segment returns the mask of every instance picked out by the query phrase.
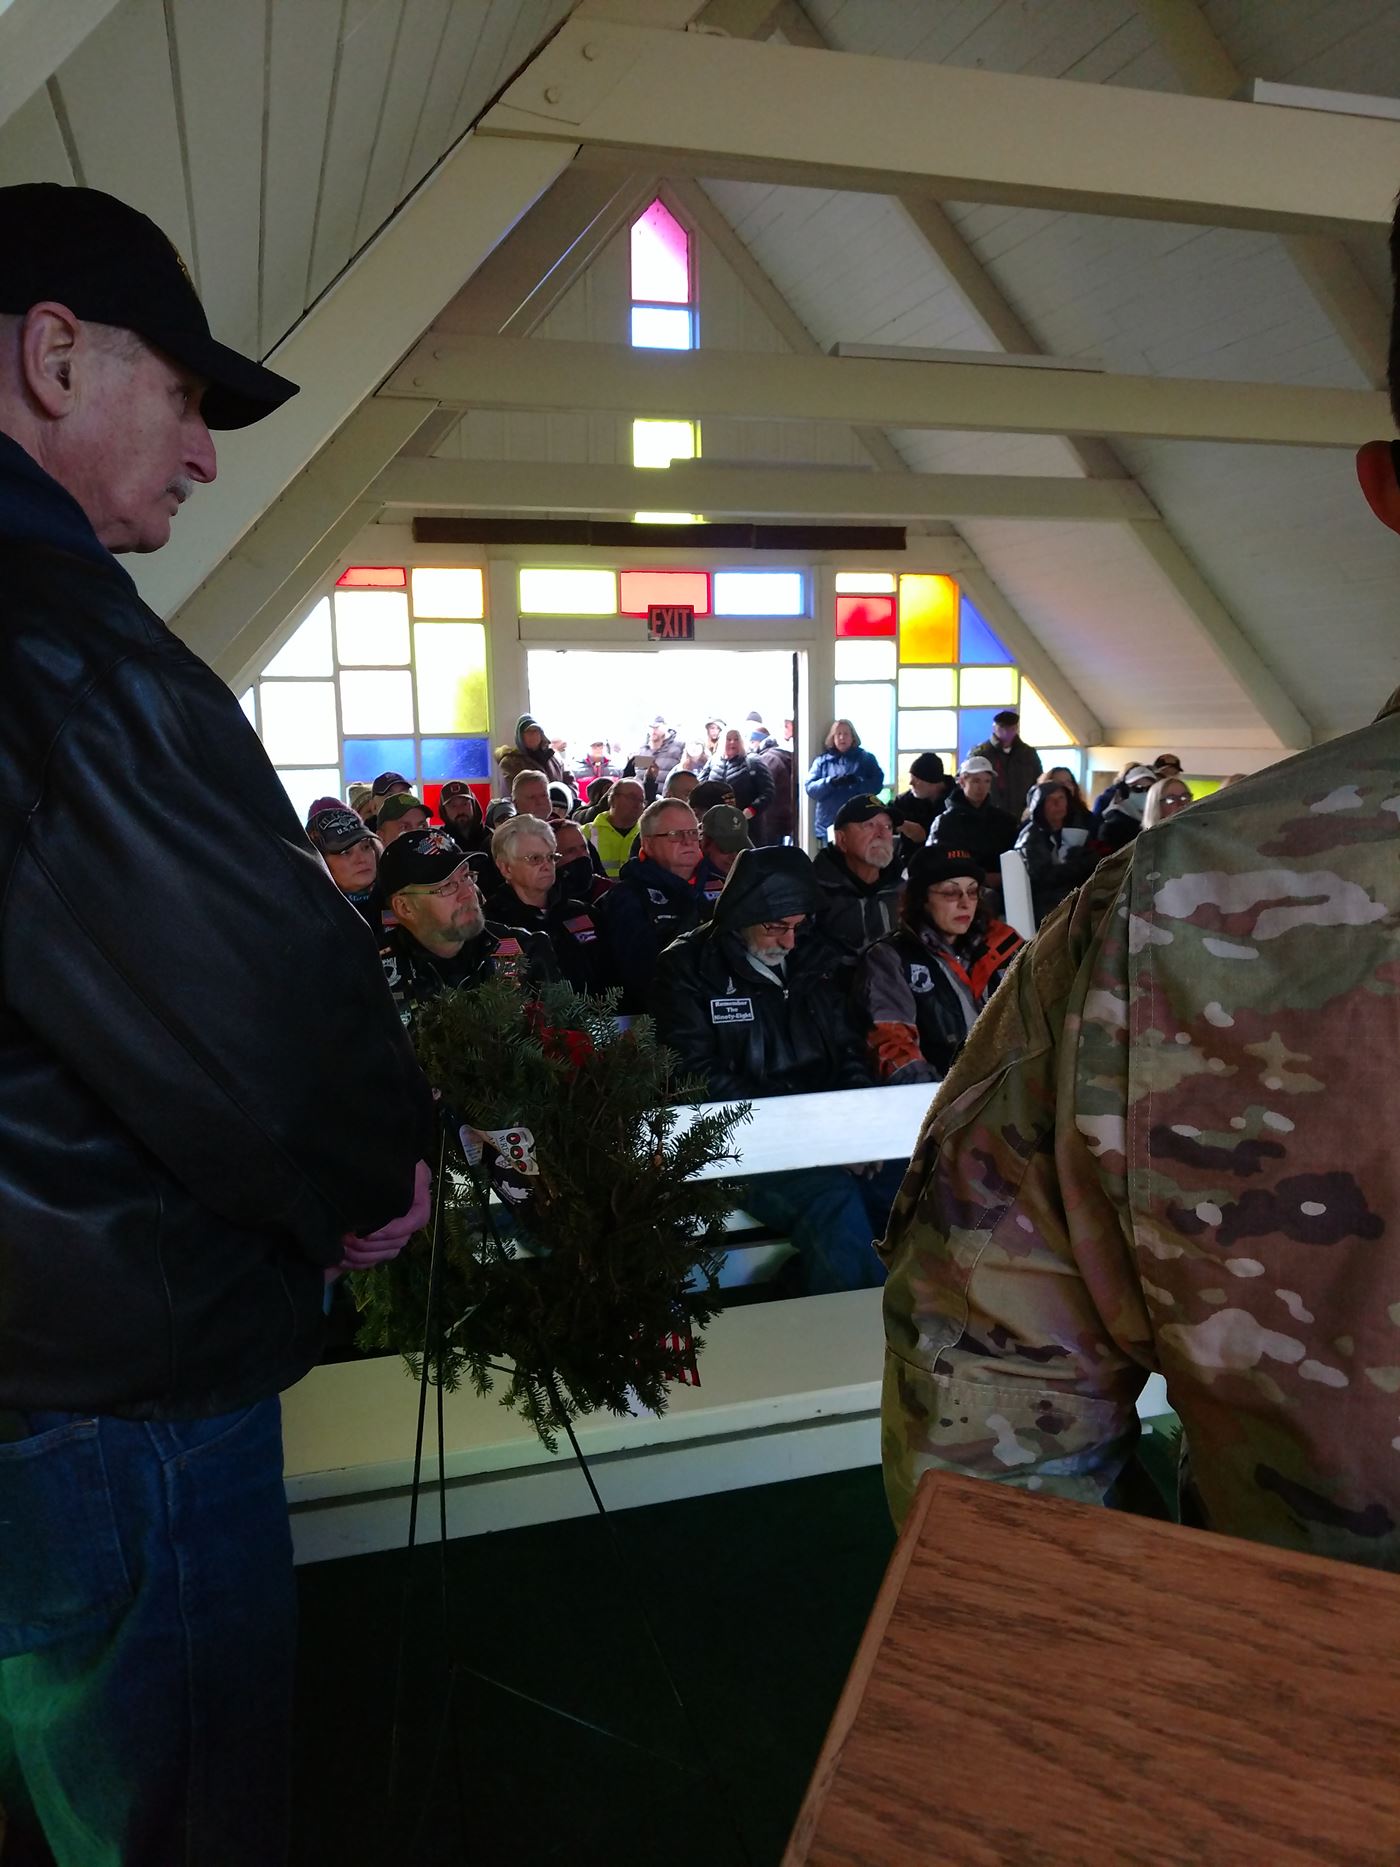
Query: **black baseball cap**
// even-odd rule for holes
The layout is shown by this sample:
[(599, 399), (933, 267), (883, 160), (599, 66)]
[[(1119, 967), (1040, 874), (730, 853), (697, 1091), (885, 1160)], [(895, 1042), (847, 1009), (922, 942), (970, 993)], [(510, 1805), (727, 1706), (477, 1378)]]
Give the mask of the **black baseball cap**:
[(893, 821), (891, 806), (872, 794), (864, 794), (851, 799), (841, 807), (832, 826), (837, 829), (850, 825), (868, 822), (881, 813)]
[(432, 885), (443, 882), (468, 863), (468, 858), (449, 834), (441, 829), (430, 828), (415, 832), (408, 832), (388, 844), (380, 860), (379, 869), (379, 890), (385, 900), (405, 887)]
[(43, 300), (60, 302), (82, 319), (132, 331), (205, 380), (201, 413), (210, 430), (251, 426), (298, 393), (298, 385), (214, 339), (188, 270), (176, 247), (153, 220), (113, 196), (93, 189), (42, 182), (0, 188), (0, 249), (6, 257), (0, 271), (0, 312), (21, 315)]
[(344, 808), (322, 810), (312, 816), (308, 825), (308, 835), (314, 846), (323, 853), (339, 853), (370, 837), (371, 832), (355, 811)]
[(915, 853), (908, 866), (908, 890), (910, 900), (921, 907), (928, 888), (957, 877), (968, 877), (981, 884), (986, 881), (985, 871), (966, 850), (938, 845), (927, 845)]
[(380, 774), (373, 781), (371, 789), (372, 795), (379, 798), (387, 797), (395, 786), (411, 790), (412, 786), (407, 778), (396, 772), (389, 771)]

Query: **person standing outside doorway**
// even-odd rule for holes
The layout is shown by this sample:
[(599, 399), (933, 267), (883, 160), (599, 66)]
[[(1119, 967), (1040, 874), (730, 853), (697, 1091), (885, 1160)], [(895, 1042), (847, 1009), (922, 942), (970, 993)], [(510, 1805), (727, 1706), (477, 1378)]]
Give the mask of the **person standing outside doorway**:
[[(275, 412), (296, 386), (215, 341), (180, 256), (154, 223), (107, 194), (41, 183), (0, 190), (0, 584), (6, 595), (0, 650), (0, 1286), (0, 1793), (16, 1857), (271, 1866), (284, 1858), (295, 1606), (277, 1396), (319, 1358), (326, 1279), (393, 1255), (427, 1216), (431, 1106), (360, 918), (332, 881), (231, 691), (145, 605), (114, 554), (160, 550), (183, 503), (216, 477), (212, 429), (246, 426)], [(197, 833), (170, 798), (235, 796), (214, 837)], [(376, 1147), (347, 1146), (345, 1137), (373, 1110)]]

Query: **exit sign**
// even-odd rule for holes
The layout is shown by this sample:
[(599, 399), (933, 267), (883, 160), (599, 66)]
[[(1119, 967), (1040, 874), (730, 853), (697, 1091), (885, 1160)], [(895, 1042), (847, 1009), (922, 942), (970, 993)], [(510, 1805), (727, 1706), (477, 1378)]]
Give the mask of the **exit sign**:
[(655, 642), (690, 641), (695, 640), (695, 609), (693, 605), (675, 605), (653, 604), (648, 607), (647, 617), (648, 639)]

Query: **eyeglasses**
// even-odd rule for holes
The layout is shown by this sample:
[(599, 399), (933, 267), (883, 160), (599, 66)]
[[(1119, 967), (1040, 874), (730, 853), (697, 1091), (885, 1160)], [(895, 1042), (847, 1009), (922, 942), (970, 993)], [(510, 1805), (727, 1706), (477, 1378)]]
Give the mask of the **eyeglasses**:
[(414, 896), (430, 896), (436, 899), (446, 899), (458, 894), (476, 893), (476, 884), (472, 876), (468, 873), (455, 875), (440, 885), (418, 888), (410, 887), (397, 890), (399, 894)]
[(970, 903), (974, 905), (980, 902), (981, 892), (979, 885), (973, 884), (966, 888), (960, 888), (955, 885), (949, 886), (933, 886), (929, 892), (934, 899), (949, 903)]
[(793, 920), (764, 923), (759, 924), (761, 931), (770, 938), (776, 939), (786, 935), (796, 936), (807, 923), (807, 916), (801, 916)]
[(562, 860), (557, 853), (535, 853), (517, 857), (513, 859), (527, 866), (545, 868)]
[(698, 828), (668, 832), (652, 832), (648, 840), (675, 840), (682, 843), (698, 845), (701, 841), (701, 833)]

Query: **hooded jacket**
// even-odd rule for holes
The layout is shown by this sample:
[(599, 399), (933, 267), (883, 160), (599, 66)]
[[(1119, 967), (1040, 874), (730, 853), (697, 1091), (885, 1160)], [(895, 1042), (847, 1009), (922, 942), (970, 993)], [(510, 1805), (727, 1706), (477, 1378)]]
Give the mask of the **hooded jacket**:
[[(0, 763), (0, 1407), (184, 1420), (221, 1414), (268, 1397), (301, 1377), (321, 1353), (325, 1268), (340, 1261), (344, 1233), (373, 1231), (409, 1208), (416, 1162), (432, 1149), (432, 1101), (392, 1007), (364, 921), (329, 878), (234, 695), (147, 607), (73, 499), (14, 443), (0, 435), (0, 728), (6, 755)], [(194, 834), (169, 809), (170, 798), (237, 797), (214, 838)], [(373, 1150), (345, 1145), (368, 1109), (377, 1123)]]
[(465, 855), (489, 854), (490, 835), (485, 829), (483, 811), (477, 798), (470, 792), (455, 794), (469, 802), (471, 813), (465, 821), (459, 820), (455, 825), (442, 816), (443, 827)]
[(596, 919), (604, 940), (607, 982), (622, 987), (621, 1013), (632, 1014), (647, 1011), (658, 956), (672, 940), (696, 927), (711, 909), (695, 876), (684, 880), (640, 853), (623, 864), (615, 887), (597, 904)]
[(722, 755), (709, 760), (702, 775), (702, 782), (720, 782), (729, 786), (733, 792), (737, 808), (755, 816), (773, 802), (775, 794), (774, 777), (765, 764), (754, 754), (729, 757)]
[(825, 838), (843, 804), (858, 796), (879, 793), (884, 783), (884, 772), (875, 756), (865, 748), (857, 746), (845, 752), (830, 748), (823, 750), (814, 760), (805, 781), (805, 791), (815, 802), (814, 828), (818, 838)]
[(528, 750), (523, 743), (523, 734), (532, 727), (544, 732), (533, 716), (526, 714), (517, 719), (514, 743), (497, 747), (494, 755), (500, 771), (502, 794), (508, 797), (515, 777), (523, 771), (539, 771), (550, 781), (569, 782), (569, 775), (545, 738), (540, 749), (535, 751)]
[(711, 1098), (733, 1100), (871, 1086), (872, 1076), (864, 1053), (863, 1032), (849, 1001), (851, 961), (810, 923), (799, 935), (778, 978), (752, 962), (739, 931), (744, 927), (817, 911), (819, 894), (806, 853), (788, 846), (740, 851), (709, 924), (677, 940), (659, 957), (652, 1003), (659, 1038), (679, 1054), (683, 1073), (703, 1079)]
[(978, 865), (994, 878), (999, 876), (1001, 854), (1014, 846), (1018, 832), (1016, 820), (998, 807), (990, 798), (980, 806), (972, 805), (961, 788), (955, 788), (940, 814), (934, 818), (928, 839), (930, 844), (965, 849)]
[(1090, 876), (1103, 854), (1102, 846), (1087, 841), (1085, 831), (1074, 832), (1068, 818), (1060, 830), (1052, 830), (1045, 821), (1046, 795), (1059, 790), (1073, 808), (1073, 798), (1065, 786), (1054, 783), (1034, 786), (1029, 801), (1032, 805), (1032, 819), (1023, 826), (1015, 845), (1025, 859), (1032, 895), (1032, 904), (1037, 923)]
[(891, 862), (870, 882), (861, 881), (852, 871), (842, 851), (833, 844), (822, 848), (812, 862), (813, 876), (821, 892), (818, 919), (822, 934), (854, 956), (874, 940), (891, 932), (898, 922), (905, 856), (896, 837), (896, 852)]

